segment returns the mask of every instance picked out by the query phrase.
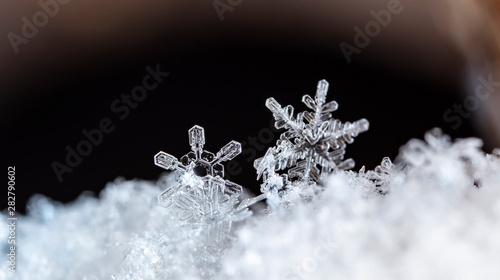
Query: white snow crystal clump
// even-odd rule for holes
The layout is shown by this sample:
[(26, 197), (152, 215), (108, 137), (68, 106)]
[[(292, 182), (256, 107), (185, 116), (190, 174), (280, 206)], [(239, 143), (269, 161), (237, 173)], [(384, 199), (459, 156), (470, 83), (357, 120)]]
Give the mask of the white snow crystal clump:
[[(88, 279), (381, 279), (499, 279), (500, 272), (500, 150), (486, 156), (480, 149), (482, 142), (476, 138), (453, 141), (436, 129), (426, 134), (425, 140), (411, 140), (401, 151), (394, 164), (387, 158), (374, 171), (338, 171), (326, 178), (308, 203), (298, 199), (287, 207), (271, 209), (266, 215), (258, 213), (242, 222), (236, 222), (227, 248), (217, 260), (199, 259), (204, 230), (187, 228), (179, 222), (175, 208), (159, 208), (156, 199), (161, 188), (150, 182), (118, 180), (108, 185), (98, 198), (84, 196), (67, 206), (39, 196), (32, 199), (29, 215), (18, 219), (18, 247), (16, 272), (12, 273), (4, 269), (0, 270), (0, 279)], [(1, 240), (7, 240), (7, 227), (1, 227), (0, 234)], [(164, 177), (160, 180), (170, 180), (170, 184), (175, 183), (171, 177)]]

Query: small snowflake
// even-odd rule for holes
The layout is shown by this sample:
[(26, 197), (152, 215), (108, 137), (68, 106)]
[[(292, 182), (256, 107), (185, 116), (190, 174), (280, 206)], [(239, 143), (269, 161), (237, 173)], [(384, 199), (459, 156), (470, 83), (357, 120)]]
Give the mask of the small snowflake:
[(368, 189), (375, 190), (376, 193), (381, 194), (387, 194), (389, 190), (389, 186), (393, 178), (396, 167), (392, 162), (389, 157), (384, 157), (380, 165), (376, 166), (374, 170), (365, 171), (365, 165), (360, 169), (358, 173), (353, 173), (354, 177), (358, 178), (357, 185), (366, 185), (361, 182), (364, 180), (370, 182)]
[[(224, 167), (221, 162), (231, 160), (241, 152), (241, 144), (235, 141), (231, 141), (215, 154), (203, 149), (205, 142), (204, 128), (196, 125), (189, 130), (189, 143), (192, 150), (178, 160), (173, 156), (164, 152), (160, 152), (154, 156), (156, 166), (169, 170), (176, 170), (177, 181), (158, 196), (158, 204), (166, 208), (174, 206), (180, 210), (178, 218), (195, 227), (204, 224), (217, 223), (223, 221), (227, 222), (227, 218), (235, 214), (236, 210), (241, 211), (241, 207), (235, 210), (235, 206), (238, 202), (238, 197), (242, 191), (242, 187), (228, 180), (223, 179), (224, 175)], [(230, 224), (222, 230), (228, 232)]]

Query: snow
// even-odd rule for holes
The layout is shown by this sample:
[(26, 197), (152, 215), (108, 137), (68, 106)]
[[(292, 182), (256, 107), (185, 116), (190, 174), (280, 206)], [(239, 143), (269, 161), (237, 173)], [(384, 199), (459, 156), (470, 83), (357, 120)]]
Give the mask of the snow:
[[(255, 211), (254, 215), (242, 221), (235, 222), (226, 240), (217, 243), (216, 256), (212, 243), (206, 243), (208, 227), (188, 227), (178, 219), (180, 209), (158, 207), (157, 196), (165, 187), (176, 183), (174, 176), (165, 175), (157, 182), (117, 180), (108, 184), (97, 198), (84, 194), (74, 203), (62, 204), (40, 196), (31, 198), (28, 215), (18, 219), (16, 273), (0, 269), (0, 279), (40, 280), (75, 279), (378, 279), (499, 279), (500, 268), (500, 149), (488, 155), (481, 151), (482, 140), (472, 138), (453, 141), (436, 129), (426, 134), (425, 141), (413, 139), (402, 148), (394, 163), (385, 158), (376, 170), (355, 172), (340, 170), (327, 177), (318, 185), (287, 186), (293, 190), (284, 196), (270, 195), (266, 202), (271, 204), (266, 211)], [(7, 247), (7, 227), (1, 227), (0, 235), (5, 252)]]

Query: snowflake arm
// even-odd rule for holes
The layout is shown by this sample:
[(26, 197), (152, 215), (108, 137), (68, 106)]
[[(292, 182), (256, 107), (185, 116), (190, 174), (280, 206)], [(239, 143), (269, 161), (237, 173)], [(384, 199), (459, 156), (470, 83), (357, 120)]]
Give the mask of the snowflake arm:
[(292, 133), (297, 135), (301, 135), (302, 129), (302, 122), (298, 122), (294, 119), (293, 114), (293, 108), (290, 104), (284, 108), (282, 108), (281, 104), (277, 102), (273, 97), (266, 99), (266, 107), (272, 112), (274, 117), (276, 121), (274, 126), (279, 129), (284, 128), (289, 129), (289, 133)]

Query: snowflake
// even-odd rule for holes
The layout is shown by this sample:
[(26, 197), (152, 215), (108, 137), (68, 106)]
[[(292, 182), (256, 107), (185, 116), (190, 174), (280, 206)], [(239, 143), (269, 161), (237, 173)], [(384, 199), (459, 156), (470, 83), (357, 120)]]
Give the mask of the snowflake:
[(228, 180), (223, 179), (224, 175), (224, 167), (221, 162), (231, 160), (241, 152), (241, 144), (235, 141), (231, 141), (215, 154), (203, 149), (205, 142), (204, 128), (196, 125), (189, 130), (189, 143), (192, 150), (178, 160), (173, 156), (164, 152), (159, 152), (154, 158), (156, 165), (165, 169), (176, 171), (176, 182), (170, 186), (158, 196), (158, 204), (167, 208), (174, 206), (179, 210), (178, 218), (195, 228), (204, 225), (213, 225), (210, 229), (210, 235), (215, 234), (213, 237), (217, 240), (223, 237), (229, 232), (232, 219), (237, 219), (238, 215), (249, 215), (245, 206), (248, 206), (248, 199), (237, 208), (238, 198), (242, 191), (242, 187)]
[[(265, 156), (256, 160), (254, 164), (259, 177), (264, 176), (263, 191), (268, 191), (272, 189), (281, 188), (288, 182), (288, 178), (296, 178), (303, 183), (318, 182), (322, 176), (337, 170), (348, 170), (355, 166), (353, 159), (344, 159), (346, 144), (354, 142), (353, 137), (369, 129), (369, 122), (365, 119), (361, 119), (353, 123), (347, 122), (343, 123), (336, 119), (332, 118), (331, 113), (339, 108), (337, 102), (333, 101), (326, 103), (326, 97), (329, 83), (325, 80), (321, 80), (318, 84), (316, 95), (314, 99), (308, 95), (303, 96), (302, 101), (312, 112), (307, 111), (297, 114), (297, 118), (293, 117), (294, 108), (290, 105), (283, 108), (274, 98), (267, 98), (266, 104), (276, 120), (275, 125), (278, 129), (283, 128), (287, 130), (282, 134), (275, 147), (269, 149)], [(288, 169), (288, 175), (281, 175), (282, 180), (277, 178), (275, 171), (280, 171)], [(267, 182), (269, 178), (273, 179), (271, 183)]]
[(357, 173), (349, 171), (351, 176), (354, 178), (356, 184), (360, 186), (364, 186), (368, 190), (376, 191), (375, 193), (384, 195), (388, 193), (390, 184), (393, 179), (396, 167), (392, 162), (389, 157), (384, 157), (380, 165), (376, 166), (374, 170), (365, 171), (366, 169), (364, 165)]

